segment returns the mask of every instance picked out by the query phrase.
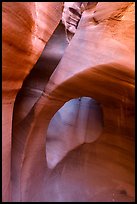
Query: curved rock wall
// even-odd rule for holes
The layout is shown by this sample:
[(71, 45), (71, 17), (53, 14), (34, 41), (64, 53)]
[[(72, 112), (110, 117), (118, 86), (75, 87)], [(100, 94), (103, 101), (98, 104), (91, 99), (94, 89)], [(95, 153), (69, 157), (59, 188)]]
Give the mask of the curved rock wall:
[[(134, 201), (134, 104), (134, 8), (134, 2), (87, 2), (83, 4), (75, 2), (64, 3), (63, 20), (65, 27), (60, 23), (62, 8), (62, 3), (34, 2), (36, 3), (3, 3), (3, 88), (3, 192), (3, 201), (22, 201), (26, 202), (59, 201)], [(12, 183), (12, 198), (10, 198), (10, 179)], [(9, 15), (13, 16), (10, 26), (8, 26)], [(9, 75), (7, 69), (12, 69), (15, 74)], [(40, 54), (48, 40), (49, 41), (40, 58)], [(13, 105), (18, 92), (14, 108), (14, 119), (13, 116)], [(22, 70), (24, 74), (18, 71), (19, 64)], [(80, 18), (73, 24), (78, 14)], [(76, 30), (70, 29), (72, 23)], [(11, 149), (11, 131), (12, 133), (12, 152)], [(25, 79), (31, 68), (31, 74)], [(8, 58), (13, 52), (13, 58)], [(70, 39), (68, 44), (66, 35)], [(10, 169), (10, 157), (12, 159)]]
[(10, 166), (11, 154), (12, 115), (13, 111), (14, 102), (17, 94), (22, 85), (25, 78), (29, 73), (38, 59), (46, 43), (49, 39), (59, 22), (61, 17), (62, 3), (52, 3), (26, 2), (3, 2), (2, 5), (2, 128), (2, 170), (3, 192), (3, 201), (10, 201), (10, 174), (11, 170)]

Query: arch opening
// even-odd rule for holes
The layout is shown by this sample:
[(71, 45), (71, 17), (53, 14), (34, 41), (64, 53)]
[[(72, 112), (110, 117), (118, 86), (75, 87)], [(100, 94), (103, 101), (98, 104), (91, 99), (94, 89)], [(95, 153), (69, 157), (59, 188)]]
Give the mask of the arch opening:
[(102, 109), (100, 105), (97, 101), (92, 98), (88, 97), (80, 97), (82, 98), (78, 98), (72, 99), (64, 104), (55, 114), (52, 118), (49, 124), (47, 132), (46, 141), (46, 153), (47, 161), (49, 168), (53, 168), (66, 156), (68, 152), (85, 143), (89, 143), (94, 142), (99, 138), (102, 132), (103, 128), (103, 114)]

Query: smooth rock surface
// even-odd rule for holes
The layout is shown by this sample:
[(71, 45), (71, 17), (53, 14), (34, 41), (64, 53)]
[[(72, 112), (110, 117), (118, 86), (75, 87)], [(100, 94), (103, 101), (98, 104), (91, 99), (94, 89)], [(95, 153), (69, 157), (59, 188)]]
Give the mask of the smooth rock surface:
[[(36, 16), (32, 13), (37, 11), (36, 7), (43, 11), (44, 5), (48, 14), (42, 18), (40, 11), (40, 19), (42, 19), (37, 31), (39, 36), (45, 36), (41, 30), (46, 28), (50, 30), (50, 25), (54, 25), (48, 39), (39, 47), (39, 51), (30, 55), (27, 59), (31, 61), (31, 66), (26, 67), (26, 71), (32, 69), (30, 75), (25, 79), (28, 73), (23, 77), (17, 88), (16, 94), (12, 94), (11, 90), (17, 82), (14, 78), (6, 78), (8, 75), (5, 71), (4, 67), (8, 67), (7, 62), (11, 67), (7, 52), (12, 52), (12, 49), (7, 49), (5, 42), (6, 28), (10, 34), (10, 28), (6, 27), (10, 13), (5, 12), (7, 8), (10, 11), (8, 3), (3, 4), (3, 42), (3, 57), (4, 61), (3, 68), (3, 140), (3, 201), (9, 200), (23, 202), (56, 202), (60, 201), (103, 202), (134, 202), (135, 198), (135, 157), (134, 152), (135, 148), (134, 119), (134, 77), (134, 24), (134, 2), (87, 2), (81, 13), (81, 18), (69, 40), (68, 44), (65, 31), (68, 24), (64, 23), (66, 28), (59, 22), (61, 18), (62, 8), (62, 3), (34, 2), (36, 3), (15, 3), (15, 7), (12, 2), (14, 16), (16, 11), (18, 11), (17, 22), (21, 22), (19, 16), (26, 12), (31, 13), (34, 18), (34, 22), (39, 22), (39, 18), (35, 21)], [(14, 53), (18, 63), (22, 67), (27, 65), (23, 63), (26, 55)], [(6, 101), (11, 101), (11, 95), (14, 102), (18, 92), (14, 108), (14, 117), (12, 116), (13, 110), (13, 105), (6, 104)], [(26, 34), (28, 41), (24, 39), (24, 44), (28, 49), (27, 42), (30, 42), (32, 33), (30, 37)], [(12, 198), (9, 198), (10, 194), (10, 187), (9, 189), (10, 178), (12, 182)], [(48, 40), (49, 41), (40, 58), (39, 57), (45, 45)], [(11, 130), (12, 132), (12, 152), (10, 147), (11, 143)], [(75, 10), (75, 1), (70, 7)], [(50, 11), (58, 6), (54, 14)], [(17, 10), (18, 4), (23, 10)], [(32, 68), (38, 59), (40, 59), (33, 69)], [(13, 27), (19, 25), (13, 22)], [(12, 159), (10, 169), (10, 154)], [(24, 80), (23, 88), (19, 91)], [(6, 171), (6, 164), (9, 165)], [(19, 79), (16, 73), (16, 79)], [(53, 16), (48, 19), (49, 15)], [(21, 38), (21, 34), (17, 36)]]

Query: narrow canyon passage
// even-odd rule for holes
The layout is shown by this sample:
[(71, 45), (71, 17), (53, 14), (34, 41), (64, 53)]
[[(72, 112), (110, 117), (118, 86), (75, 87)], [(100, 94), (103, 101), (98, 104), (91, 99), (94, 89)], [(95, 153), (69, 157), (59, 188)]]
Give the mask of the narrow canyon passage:
[(23, 119), (29, 112), (38, 99), (41, 95), (51, 75), (55, 69), (63, 55), (65, 50), (68, 45), (66, 38), (65, 30), (64, 25), (60, 22), (44, 49), (40, 57), (37, 62), (34, 66), (30, 73), (26, 78), (23, 83), (22, 87), (18, 94), (16, 98), (14, 109), (14, 124), (19, 123), (19, 121)]
[[(118, 129), (108, 131), (104, 130), (103, 111), (101, 107), (102, 105), (95, 100), (89, 97), (81, 97), (79, 98), (70, 100), (61, 107), (55, 114), (50, 121), (47, 131), (47, 134), (45, 131), (46, 142), (45, 151), (47, 166), (45, 174), (44, 183), (36, 198), (27, 196), (22, 200), (26, 201), (30, 199), (32, 201), (38, 200), (39, 201), (53, 202), (64, 201), (96, 201), (120, 201), (118, 202), (126, 201), (130, 202), (134, 201), (134, 158), (134, 145), (134, 141), (130, 138), (124, 138), (123, 135), (125, 132), (125, 126), (122, 133), (117, 132)], [(68, 45), (65, 34), (64, 26), (60, 23), (49, 41), (36, 65), (24, 83), (22, 88), (17, 97), (14, 108), (15, 116), (14, 114), (15, 124), (13, 134), (17, 135), (16, 132), (19, 121), (23, 120), (37, 101), (41, 94), (47, 82), (52, 70), (54, 70), (65, 50)], [(113, 111), (109, 113), (108, 124), (113, 119)], [(59, 45), (55, 42), (60, 40)], [(58, 45), (55, 51), (55, 45)], [(46, 62), (47, 67), (45, 67), (45, 60)], [(16, 200), (16, 196), (12, 198)]]
[[(2, 109), (3, 115), (3, 142), (2, 146), (3, 156), (3, 201), (18, 202), (114, 202), (135, 202), (135, 102), (134, 90), (135, 86), (134, 55), (134, 2), (128, 2), (49, 2), (26, 2), (22, 3), (12, 2), (3, 4), (3, 78), (3, 105)], [(11, 14), (13, 20), (8, 29), (8, 19)], [(18, 27), (25, 28), (22, 32), (27, 34), (18, 33)], [(17, 44), (12, 44), (13, 37), (17, 37)], [(6, 68), (10, 69), (9, 76)], [(24, 78), (20, 78), (24, 72)], [(15, 36), (10, 35), (12, 32)]]

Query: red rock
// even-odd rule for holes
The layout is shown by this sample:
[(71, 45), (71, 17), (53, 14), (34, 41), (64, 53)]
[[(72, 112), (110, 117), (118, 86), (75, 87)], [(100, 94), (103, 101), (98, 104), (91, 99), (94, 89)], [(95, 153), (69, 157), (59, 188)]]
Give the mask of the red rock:
[[(62, 3), (37, 2), (33, 3), (19, 3), (3, 3), (3, 22), (2, 26), (3, 34), (3, 85), (2, 89), (3, 93), (3, 148), (3, 201), (35, 202), (82, 201), (111, 201), (134, 201), (135, 197), (134, 182), (135, 175), (134, 166), (134, 86), (134, 2), (91, 2), (85, 5), (77, 4), (81, 12), (81, 18), (76, 27), (75, 34), (71, 35), (69, 45), (65, 39), (65, 32), (60, 22), (62, 10)], [(75, 15), (76, 2), (72, 2), (70, 10), (68, 4), (63, 14), (64, 21), (69, 18), (67, 9)], [(49, 41), (41, 57), (40, 56), (48, 39)], [(11, 186), (12, 197), (10, 197), (10, 184)], [(39, 62), (33, 67), (39, 57)], [(69, 26), (65, 22), (66, 30)], [(14, 116), (13, 109), (15, 98)]]

